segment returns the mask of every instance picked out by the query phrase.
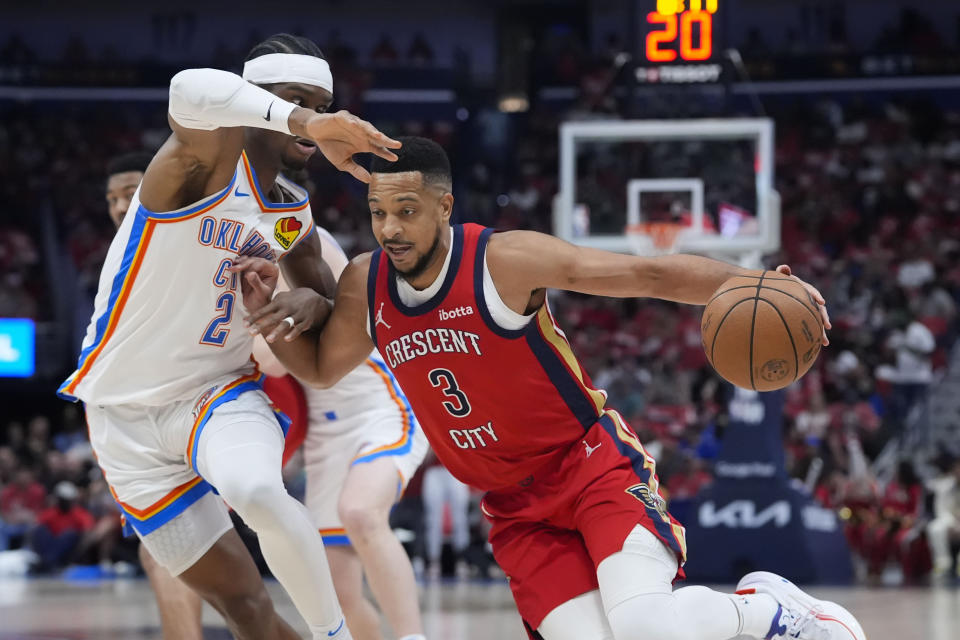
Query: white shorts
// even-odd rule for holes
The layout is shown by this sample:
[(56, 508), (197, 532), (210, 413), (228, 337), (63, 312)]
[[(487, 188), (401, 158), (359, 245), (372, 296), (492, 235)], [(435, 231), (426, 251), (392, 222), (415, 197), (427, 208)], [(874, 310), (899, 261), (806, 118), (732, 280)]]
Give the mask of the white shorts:
[(285, 432), (287, 421), (277, 414), (266, 395), (260, 389), (260, 375), (227, 378), (200, 391), (194, 398), (163, 406), (132, 405), (85, 405), (91, 444), (113, 495), (125, 517), (126, 525), (134, 530), (157, 560), (175, 574), (183, 571), (199, 558), (232, 524), (222, 500), (208, 496), (213, 489), (197, 471), (197, 443), (204, 430), (224, 423), (260, 421)]
[(338, 500), (350, 467), (387, 456), (395, 465), (398, 473), (397, 500), (425, 457), (429, 446), (421, 427), (404, 399), (404, 411), (400, 410), (396, 402), (385, 389), (364, 399), (363, 405), (357, 406), (347, 416), (345, 411), (331, 412), (319, 420), (311, 422), (304, 445), (304, 460), (307, 479), (305, 501), (306, 506), (326, 545), (348, 545), (349, 541), (338, 514)]

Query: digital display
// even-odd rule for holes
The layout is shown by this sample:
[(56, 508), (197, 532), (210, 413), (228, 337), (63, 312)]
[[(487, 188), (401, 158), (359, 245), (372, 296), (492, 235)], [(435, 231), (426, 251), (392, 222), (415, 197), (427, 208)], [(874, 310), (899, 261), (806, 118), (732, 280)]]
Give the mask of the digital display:
[(35, 368), (35, 326), (33, 320), (21, 318), (0, 318), (0, 377), (29, 377), (33, 375)]
[(656, 0), (655, 4), (651, 3), (653, 10), (643, 16), (642, 29), (643, 33), (645, 66), (636, 68), (638, 82), (659, 82), (688, 83), (717, 81), (723, 67), (714, 61), (718, 41), (720, 0)]

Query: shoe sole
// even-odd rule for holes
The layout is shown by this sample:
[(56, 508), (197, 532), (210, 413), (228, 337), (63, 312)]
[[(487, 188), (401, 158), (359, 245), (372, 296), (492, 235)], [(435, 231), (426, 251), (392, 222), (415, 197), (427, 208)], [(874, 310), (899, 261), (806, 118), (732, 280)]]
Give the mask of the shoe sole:
[(736, 593), (742, 595), (754, 593), (765, 593), (772, 596), (780, 603), (789, 606), (795, 604), (806, 611), (814, 611), (817, 619), (827, 623), (832, 627), (838, 640), (868, 640), (860, 624), (852, 614), (841, 606), (831, 601), (819, 600), (804, 592), (791, 582), (776, 574), (765, 572), (753, 572), (743, 577), (738, 584)]

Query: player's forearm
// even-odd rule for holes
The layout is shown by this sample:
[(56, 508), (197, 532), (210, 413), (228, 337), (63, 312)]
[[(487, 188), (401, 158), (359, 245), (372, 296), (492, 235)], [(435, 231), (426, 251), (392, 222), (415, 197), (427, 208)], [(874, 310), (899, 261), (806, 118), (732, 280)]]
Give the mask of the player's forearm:
[(725, 281), (734, 276), (755, 275), (759, 276), (763, 271), (745, 269), (723, 262), (699, 256), (680, 254), (659, 257), (645, 261), (641, 277), (649, 279), (652, 297), (689, 304), (703, 305), (707, 303), (712, 295)]
[(268, 91), (245, 80), (239, 75), (217, 69), (201, 68), (181, 71), (173, 77), (170, 84), (169, 113), (176, 123), (187, 129), (212, 130), (224, 127), (254, 127), (268, 129), (289, 134), (301, 135), (303, 122), (311, 112), (283, 99)]
[(281, 338), (268, 343), (273, 354), (286, 371), (310, 386), (322, 386), (323, 373), (318, 366), (321, 362), (318, 357), (318, 345), (320, 337), (320, 332), (311, 330), (304, 333), (291, 342)]

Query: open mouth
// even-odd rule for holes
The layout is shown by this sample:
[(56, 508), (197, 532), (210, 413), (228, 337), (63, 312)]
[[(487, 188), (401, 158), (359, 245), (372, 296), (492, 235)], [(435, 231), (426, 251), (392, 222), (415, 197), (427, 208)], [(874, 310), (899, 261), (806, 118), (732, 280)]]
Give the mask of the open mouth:
[(392, 257), (397, 259), (405, 257), (412, 249), (412, 245), (403, 245), (389, 244), (384, 248)]
[(308, 139), (304, 138), (297, 138), (295, 142), (297, 146), (302, 152), (307, 153), (312, 153), (317, 149), (316, 144), (312, 141)]

